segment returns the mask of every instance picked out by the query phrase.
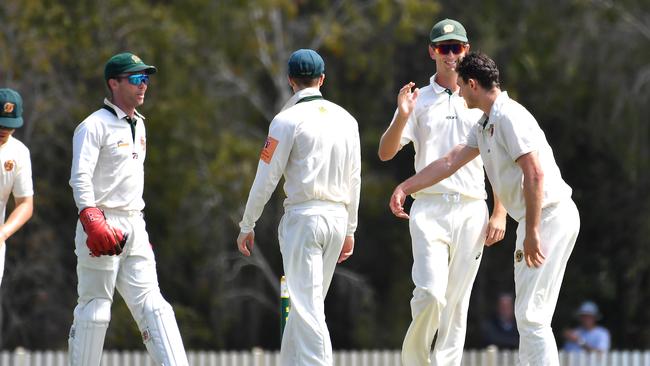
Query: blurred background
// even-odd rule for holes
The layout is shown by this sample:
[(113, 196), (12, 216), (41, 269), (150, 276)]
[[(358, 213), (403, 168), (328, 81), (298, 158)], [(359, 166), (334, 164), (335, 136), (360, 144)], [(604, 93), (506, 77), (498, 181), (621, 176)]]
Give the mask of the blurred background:
[[(295, 48), (316, 48), (326, 61), (325, 97), (349, 110), (359, 120), (363, 160), (360, 220), (354, 256), (338, 267), (326, 303), (327, 319), (335, 349), (398, 349), (410, 321), (411, 275), (412, 258), (407, 223), (393, 217), (386, 205), (395, 185), (413, 173), (412, 147), (407, 148), (393, 160), (383, 164), (377, 157), (378, 140), (393, 116), (397, 90), (409, 80), (423, 87), (436, 69), (427, 52), (428, 33), (435, 22), (447, 17), (463, 22), (473, 48), (494, 57), (501, 70), (502, 88), (531, 111), (546, 134), (582, 215), (581, 233), (568, 266), (553, 325), (560, 345), (563, 329), (577, 325), (576, 309), (586, 298), (597, 302), (603, 315), (599, 322), (611, 331), (613, 349), (650, 348), (650, 143), (650, 4), (645, 0), (464, 0), (257, 0), (150, 0), (0, 0), (0, 86), (17, 89), (24, 98), (25, 125), (14, 134), (31, 149), (35, 187), (35, 216), (8, 243), (5, 277), (1, 288), (0, 349), (65, 349), (77, 294), (73, 235), (77, 214), (69, 184), (72, 133), (77, 124), (100, 107), (104, 96), (103, 66), (110, 55), (129, 50), (157, 68), (141, 111), (147, 118), (148, 146), (145, 191), (147, 227), (156, 252), (161, 289), (175, 310), (187, 349), (231, 350), (280, 347), (279, 279), (282, 271), (276, 228), (283, 211), (281, 188), (274, 194), (256, 228), (257, 251), (247, 260), (235, 248), (238, 225), (270, 121), (291, 93), (286, 81), (286, 60)], [(505, 240), (486, 250), (471, 298), (466, 348), (484, 347), (480, 324), (494, 313), (500, 293), (513, 291), (512, 257), (516, 223), (509, 221)], [(117, 295), (105, 349), (143, 349), (137, 328), (122, 300)]]

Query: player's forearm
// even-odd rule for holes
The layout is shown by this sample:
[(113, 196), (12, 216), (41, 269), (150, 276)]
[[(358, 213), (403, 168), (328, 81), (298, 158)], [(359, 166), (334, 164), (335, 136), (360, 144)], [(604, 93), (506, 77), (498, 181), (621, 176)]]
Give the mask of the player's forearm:
[(435, 184), (450, 176), (455, 172), (448, 158), (446, 156), (433, 162), (416, 174), (409, 178), (400, 185), (405, 194), (409, 195)]
[(382, 136), (380, 140), (378, 155), (381, 161), (386, 161), (392, 159), (400, 149), (400, 142), (402, 133), (408, 119), (408, 116), (404, 117), (398, 113), (395, 117), (391, 124)]
[(539, 230), (541, 220), (541, 216), (543, 193), (543, 172), (539, 169), (531, 169), (527, 172), (524, 172), (523, 190), (526, 207), (526, 233), (532, 233)]
[(0, 229), (0, 238), (4, 237), (5, 240), (17, 231), (32, 217), (33, 211), (33, 196), (24, 197), (16, 198), (16, 206)]
[(461, 144), (454, 146), (446, 155), (431, 163), (415, 175), (399, 185), (406, 195), (411, 194), (435, 184), (450, 176), (467, 163), (478, 156), (480, 150)]
[(503, 205), (493, 188), (492, 193), (493, 191), (493, 204), (492, 217), (504, 217), (507, 215), (507, 211)]
[(242, 232), (246, 233), (252, 231), (264, 208), (276, 187), (282, 174), (278, 168), (275, 169), (260, 160), (258, 164), (258, 169), (247, 200), (246, 206), (242, 220), (239, 225)]

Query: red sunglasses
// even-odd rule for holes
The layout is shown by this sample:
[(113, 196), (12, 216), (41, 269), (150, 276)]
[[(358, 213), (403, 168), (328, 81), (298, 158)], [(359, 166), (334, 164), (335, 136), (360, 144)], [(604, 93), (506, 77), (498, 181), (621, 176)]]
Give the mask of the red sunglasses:
[(465, 48), (465, 45), (460, 43), (451, 43), (449, 44), (432, 44), (432, 46), (437, 54), (445, 55), (449, 53), (450, 51), (454, 54), (458, 54), (462, 53)]

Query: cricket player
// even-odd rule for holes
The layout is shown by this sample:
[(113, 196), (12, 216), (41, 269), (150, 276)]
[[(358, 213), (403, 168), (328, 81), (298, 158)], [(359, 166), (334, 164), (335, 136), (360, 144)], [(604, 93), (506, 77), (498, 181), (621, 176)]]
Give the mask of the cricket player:
[[(0, 92), (0, 165), (1, 172), (0, 178), (0, 285), (3, 277), (6, 248), (5, 241), (17, 231), (31, 218), (33, 211), (33, 188), (30, 152), (24, 144), (12, 136), (15, 130), (23, 126), (23, 102), (20, 94), (11, 89), (3, 88)], [(12, 193), (15, 201), (15, 207), (7, 219), (5, 219), (7, 201)]]
[(237, 239), (238, 250), (245, 256), (250, 256), (254, 243), (254, 226), (281, 177), (285, 178), (284, 190), (287, 197), (284, 202), (285, 212), (278, 229), (278, 236), (291, 304), (291, 308), (282, 339), (280, 358), (282, 366), (333, 365), (332, 348), (324, 312), (324, 301), (337, 263), (345, 260), (353, 253), (360, 189), (360, 144), (357, 122), (348, 112), (334, 103), (324, 100), (319, 90), (325, 79), (323, 58), (313, 50), (299, 49), (292, 54), (288, 62), (288, 81), (294, 93), (281, 112), (272, 120), (240, 226), (241, 231)]
[[(480, 158), (476, 158), (448, 178), (432, 186), (413, 192), (414, 201), (409, 220), (413, 254), (412, 276), (415, 288), (411, 302), (412, 320), (402, 345), (402, 363), (406, 366), (431, 365), (430, 350), (436, 331), (438, 335), (433, 353), (433, 365), (460, 366), (465, 341), (467, 314), (472, 287), (481, 261), (483, 246), (492, 244), (502, 239), (505, 233), (506, 211), (496, 198), (492, 216), (488, 222), (483, 166)], [(420, 171), (462, 140), (481, 116), (481, 110), (467, 108), (458, 93), (456, 65), (470, 48), (465, 28), (456, 20), (444, 19), (434, 25), (430, 33), (429, 55), (436, 65), (436, 71), (425, 88), (412, 90), (415, 84), (411, 82), (403, 86), (398, 95), (397, 108), (392, 121), (382, 137), (379, 146), (379, 158), (384, 161), (392, 159), (403, 146), (412, 142), (415, 150), (415, 172)]]
[(484, 112), (483, 117), (472, 128), (465, 141), (457, 145), (442, 157), (396, 187), (390, 202), (390, 208), (397, 217), (407, 217), (402, 206), (407, 195), (432, 185), (449, 176), (480, 154), (492, 186), (510, 216), (518, 222), (516, 246), (514, 254), (515, 304), (515, 315), (520, 336), (519, 361), (521, 366), (559, 365), (557, 348), (551, 327), (551, 322), (568, 259), (573, 249), (579, 230), (579, 217), (577, 209), (571, 198), (572, 190), (563, 180), (548, 142), (534, 117), (522, 106), (500, 90), (499, 73), (494, 61), (481, 53), (471, 53), (461, 60), (457, 68), (460, 93), (470, 108), (478, 108)]
[(137, 324), (147, 349), (157, 366), (187, 366), (188, 362), (172, 307), (162, 296), (159, 288), (154, 254), (145, 226), (143, 214), (144, 163), (146, 152), (146, 138), (144, 118), (135, 108), (143, 104), (150, 75), (156, 73), (156, 68), (145, 64), (139, 57), (131, 53), (120, 53), (110, 58), (105, 66), (104, 75), (110, 96), (104, 100), (104, 105), (78, 125), (73, 135), (73, 153), (70, 184), (79, 213), (75, 239), (75, 252), (77, 256), (78, 300), (69, 337), (69, 366), (99, 366), (106, 332), (110, 320), (114, 289), (120, 292)]

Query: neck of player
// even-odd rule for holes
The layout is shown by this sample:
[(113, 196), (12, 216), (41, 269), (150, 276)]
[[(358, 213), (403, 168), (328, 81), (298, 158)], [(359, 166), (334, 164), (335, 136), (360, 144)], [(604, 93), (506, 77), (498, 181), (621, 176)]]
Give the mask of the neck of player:
[(456, 92), (458, 89), (457, 81), (458, 75), (455, 71), (451, 71), (447, 72), (442, 70), (437, 72), (435, 78), (435, 82), (439, 85), (452, 91), (452, 92)]

